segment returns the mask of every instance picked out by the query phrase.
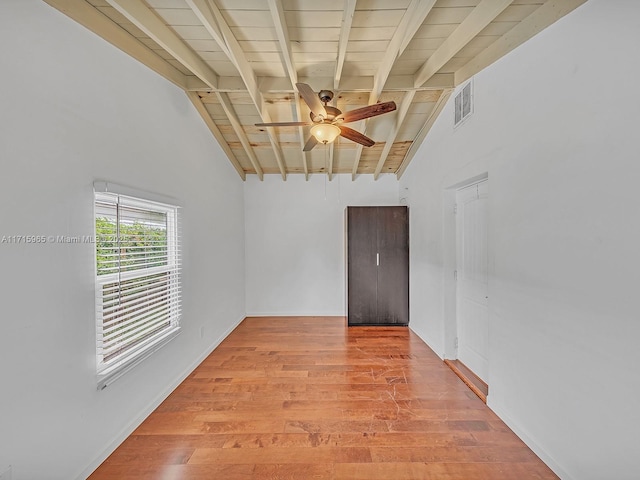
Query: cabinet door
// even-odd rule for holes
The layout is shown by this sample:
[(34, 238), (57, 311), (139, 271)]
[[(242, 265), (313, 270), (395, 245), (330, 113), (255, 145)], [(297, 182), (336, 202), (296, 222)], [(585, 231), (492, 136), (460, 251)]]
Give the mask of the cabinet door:
[(353, 325), (373, 324), (377, 322), (377, 268), (376, 263), (377, 245), (377, 222), (376, 215), (377, 207), (348, 207), (347, 216), (348, 296), (348, 324)]
[(378, 265), (377, 296), (378, 324), (395, 324), (406, 325), (409, 321), (409, 245), (408, 212), (406, 207), (378, 207), (378, 218), (377, 241), (379, 257)]

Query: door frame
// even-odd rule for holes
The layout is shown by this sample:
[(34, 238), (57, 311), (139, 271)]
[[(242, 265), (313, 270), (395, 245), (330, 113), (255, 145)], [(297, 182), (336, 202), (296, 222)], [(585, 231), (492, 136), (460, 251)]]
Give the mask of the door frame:
[[(488, 318), (488, 244), (488, 209), (489, 181), (485, 179), (456, 191), (457, 263), (456, 289), (457, 299), (457, 320), (456, 324), (458, 337), (457, 348), (457, 359), (485, 384), (488, 380), (488, 360), (489, 354), (488, 335), (489, 331)], [(475, 252), (483, 255), (474, 259), (472, 263), (479, 261), (484, 264), (483, 272), (484, 280), (468, 277), (474, 266), (468, 266), (471, 270), (467, 271), (467, 242), (473, 249), (485, 247)], [(467, 230), (467, 218), (483, 232), (479, 234)], [(471, 310), (463, 314), (463, 308), (471, 306)], [(468, 210), (471, 205), (476, 206)]]
[[(458, 336), (457, 329), (457, 283), (455, 277), (455, 272), (457, 268), (457, 250), (456, 246), (457, 234), (455, 207), (457, 190), (476, 184), (489, 179), (488, 173), (484, 172), (474, 176), (451, 184), (443, 189), (443, 286), (443, 305), (444, 327), (443, 335), (444, 345), (443, 359), (448, 360), (457, 360), (456, 340)], [(488, 257), (489, 272), (491, 272), (492, 258), (492, 242), (488, 241)], [(491, 274), (489, 274), (488, 285), (488, 291), (491, 292)], [(490, 358), (489, 360), (489, 373), (490, 371)]]

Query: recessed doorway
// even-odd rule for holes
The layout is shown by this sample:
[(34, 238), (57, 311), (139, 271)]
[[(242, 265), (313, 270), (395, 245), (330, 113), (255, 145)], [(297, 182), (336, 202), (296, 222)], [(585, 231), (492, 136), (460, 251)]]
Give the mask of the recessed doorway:
[(447, 235), (455, 245), (455, 249), (451, 248), (451, 258), (453, 265), (453, 282), (449, 283), (453, 301), (450, 310), (453, 314), (448, 316), (449, 331), (453, 346), (445, 354), (446, 362), (467, 385), (486, 402), (488, 390), (489, 370), (488, 259), (488, 209), (489, 187), (487, 177), (449, 190), (454, 205), (453, 212), (453, 221), (449, 223), (451, 235)]

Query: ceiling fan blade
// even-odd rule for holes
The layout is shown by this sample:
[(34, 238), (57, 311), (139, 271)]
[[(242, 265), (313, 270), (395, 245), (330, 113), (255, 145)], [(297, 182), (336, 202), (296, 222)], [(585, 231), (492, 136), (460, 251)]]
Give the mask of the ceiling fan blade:
[(318, 96), (308, 84), (302, 83), (296, 83), (296, 86), (300, 94), (304, 100), (311, 110), (314, 117), (321, 115), (323, 118), (327, 118), (327, 113), (323, 105)]
[(348, 127), (343, 126), (339, 126), (341, 132), (341, 136), (359, 144), (369, 147), (373, 146), (375, 143), (375, 141), (359, 132)]
[(357, 121), (391, 112), (397, 109), (395, 101), (388, 101), (390, 102), (379, 103), (346, 112), (339, 116), (337, 120), (346, 123)]
[(303, 151), (306, 152), (312, 150), (318, 143), (317, 139), (312, 135), (311, 135), (304, 146)]
[(268, 127), (289, 126), (305, 126), (312, 125), (312, 123), (308, 122), (275, 122), (271, 123), (256, 123), (255, 126), (262, 127)]

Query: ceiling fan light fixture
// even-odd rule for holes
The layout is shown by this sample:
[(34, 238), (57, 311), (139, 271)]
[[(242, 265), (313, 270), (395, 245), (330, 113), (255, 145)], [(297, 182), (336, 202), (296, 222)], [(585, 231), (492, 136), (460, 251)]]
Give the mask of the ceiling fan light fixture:
[(341, 132), (340, 128), (332, 124), (326, 123), (323, 123), (315, 125), (311, 128), (311, 134), (321, 143), (325, 144), (333, 142), (340, 134)]

